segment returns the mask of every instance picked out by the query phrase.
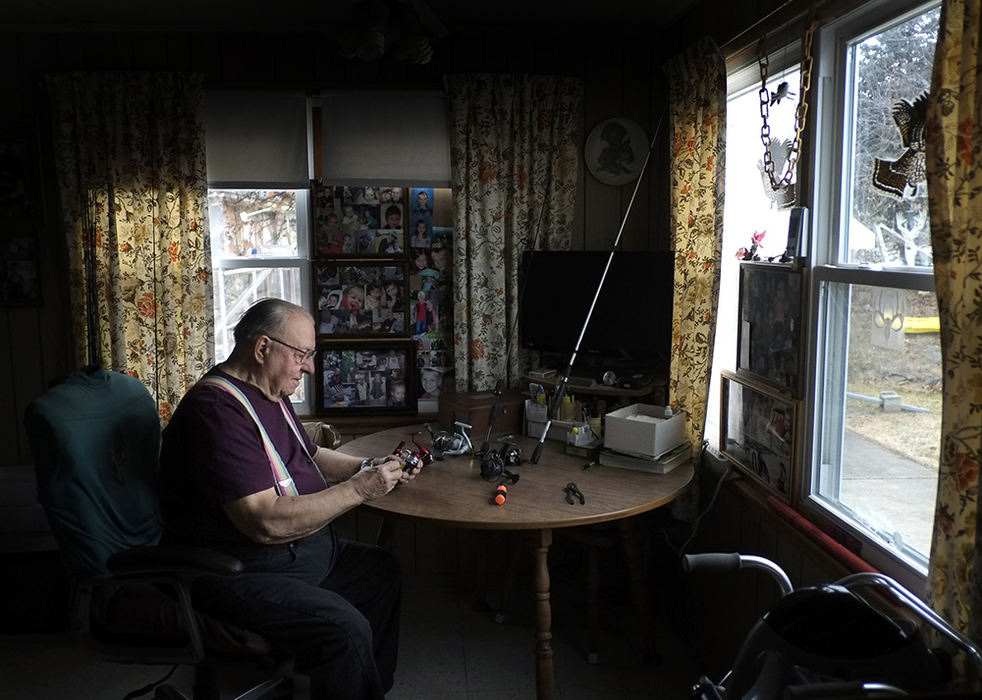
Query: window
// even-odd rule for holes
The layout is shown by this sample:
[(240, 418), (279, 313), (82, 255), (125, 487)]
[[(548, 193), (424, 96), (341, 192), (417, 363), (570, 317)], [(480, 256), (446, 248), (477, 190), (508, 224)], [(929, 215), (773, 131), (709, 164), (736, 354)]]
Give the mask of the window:
[(306, 269), (300, 243), (307, 240), (308, 192), (302, 190), (209, 189), (209, 217), (213, 260), (216, 332), (216, 358), (225, 359), (234, 347), (233, 331), (238, 318), (254, 303), (265, 297), (278, 297), (301, 304), (305, 287)]
[(822, 30), (819, 55), (820, 85), (815, 113), (821, 116), (816, 142), (814, 258), (810, 289), (815, 340), (815, 374), (810, 463), (805, 484), (807, 500), (874, 546), (863, 549), (863, 556), (882, 567), (877, 558), (898, 558), (914, 571), (925, 573), (933, 523), (941, 413), (941, 363), (924, 171), (910, 166), (923, 133), (914, 128), (908, 141), (900, 130), (923, 119), (921, 98), (929, 88), (939, 17), (938, 4), (900, 7), (894, 2), (870, 3)]
[[(233, 330), (242, 314), (255, 302), (266, 297), (279, 297), (311, 310), (310, 253), (310, 107), (303, 93), (285, 92), (280, 93), (213, 91), (206, 94), (205, 119), (209, 188), (209, 211), (214, 287), (216, 361), (226, 360), (234, 345)], [(313, 412), (313, 378), (305, 377), (292, 398), (301, 415)]]
[[(741, 247), (749, 248), (754, 233), (766, 232), (757, 253), (763, 259), (781, 255), (786, 249), (790, 210), (779, 206), (768, 194), (772, 189), (763, 168), (763, 146), (761, 140), (760, 70), (755, 64), (735, 72), (728, 78), (725, 190), (720, 292), (705, 436), (711, 446), (716, 447), (719, 441), (719, 377), (721, 369), (734, 370), (737, 356), (737, 335), (740, 261), (735, 257)], [(769, 123), (771, 127), (772, 151), (776, 153), (781, 143), (794, 137), (794, 113), (798, 98), (791, 96), (769, 107)], [(769, 62), (768, 88), (772, 90), (782, 83), (797, 87), (799, 80), (798, 65), (781, 67), (780, 60), (783, 55), (797, 56), (799, 52), (780, 50)], [(776, 162), (775, 175), (779, 180), (782, 175)]]
[[(902, 580), (925, 573), (933, 524), (941, 416), (941, 359), (925, 181), (916, 168), (903, 167), (910, 161), (897, 122), (918, 114), (920, 96), (928, 90), (939, 19), (939, 4), (874, 0), (825, 26), (816, 35), (812, 99), (807, 117), (814, 122), (815, 139), (804, 143), (802, 168), (811, 170), (799, 198), (812, 211), (806, 363), (809, 379), (802, 398), (804, 437), (803, 476), (794, 500), (800, 509), (819, 513), (865, 544), (861, 555)], [(739, 273), (738, 248), (749, 247), (754, 232), (767, 231), (759, 254), (763, 260), (785, 249), (789, 213), (770, 199), (761, 174), (760, 72), (755, 56), (745, 68), (730, 71), (728, 82), (726, 179), (720, 301), (706, 431), (710, 446), (718, 446), (719, 373), (736, 365)], [(770, 52), (767, 86), (771, 95), (783, 81), (796, 93), (800, 46), (775, 47)], [(777, 173), (781, 144), (792, 137), (796, 94), (768, 106)]]

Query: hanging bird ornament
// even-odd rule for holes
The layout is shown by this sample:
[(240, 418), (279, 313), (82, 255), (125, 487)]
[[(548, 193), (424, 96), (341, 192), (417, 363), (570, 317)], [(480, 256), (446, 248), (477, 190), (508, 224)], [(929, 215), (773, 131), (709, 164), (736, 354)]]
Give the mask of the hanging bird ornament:
[(770, 100), (770, 105), (772, 108), (775, 104), (779, 104), (781, 100), (787, 97), (791, 97), (795, 95), (795, 93), (789, 90), (789, 83), (786, 81), (782, 81), (778, 86), (777, 90), (771, 93)]
[(872, 177), (873, 187), (899, 198), (905, 197), (907, 188), (911, 187), (911, 196), (916, 195), (918, 183), (926, 178), (925, 161), (925, 129), (928, 99), (928, 94), (924, 91), (912, 103), (902, 100), (895, 103), (892, 112), (893, 119), (900, 134), (902, 146), (906, 149), (900, 157), (893, 161), (875, 158)]

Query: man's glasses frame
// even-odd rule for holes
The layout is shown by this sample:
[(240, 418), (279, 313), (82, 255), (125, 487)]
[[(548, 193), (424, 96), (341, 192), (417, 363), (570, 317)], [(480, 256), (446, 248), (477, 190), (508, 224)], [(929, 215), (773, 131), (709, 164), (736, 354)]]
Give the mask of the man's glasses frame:
[(308, 360), (313, 360), (317, 354), (317, 349), (305, 350), (292, 345), (270, 335), (266, 334), (266, 337), (273, 341), (278, 343), (292, 350), (296, 353), (298, 353), (298, 361), (302, 364)]

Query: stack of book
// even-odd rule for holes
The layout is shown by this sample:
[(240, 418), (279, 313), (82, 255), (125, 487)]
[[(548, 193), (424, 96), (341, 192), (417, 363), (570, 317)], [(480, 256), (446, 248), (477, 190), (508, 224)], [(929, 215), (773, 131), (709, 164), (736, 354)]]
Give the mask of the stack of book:
[(692, 456), (692, 450), (689, 444), (683, 443), (657, 457), (647, 456), (636, 454), (628, 454), (604, 448), (600, 453), (600, 464), (602, 465), (661, 474), (667, 473), (689, 460)]

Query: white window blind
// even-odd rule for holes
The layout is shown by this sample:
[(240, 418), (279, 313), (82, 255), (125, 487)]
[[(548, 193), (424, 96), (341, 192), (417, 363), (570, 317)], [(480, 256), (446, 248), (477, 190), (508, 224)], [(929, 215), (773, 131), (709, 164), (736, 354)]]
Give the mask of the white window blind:
[(443, 93), (432, 91), (325, 91), (321, 96), (323, 157), (322, 174), (325, 182), (359, 185), (384, 185), (450, 187), (449, 137), (446, 98)]

